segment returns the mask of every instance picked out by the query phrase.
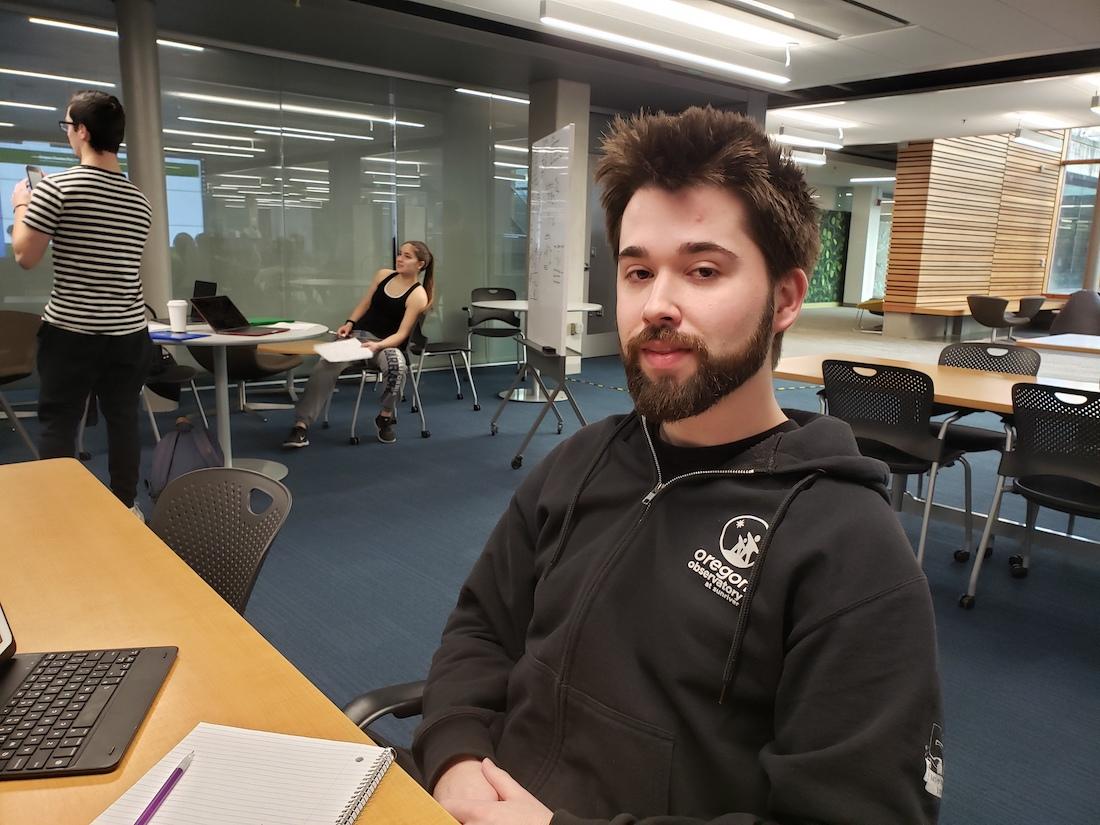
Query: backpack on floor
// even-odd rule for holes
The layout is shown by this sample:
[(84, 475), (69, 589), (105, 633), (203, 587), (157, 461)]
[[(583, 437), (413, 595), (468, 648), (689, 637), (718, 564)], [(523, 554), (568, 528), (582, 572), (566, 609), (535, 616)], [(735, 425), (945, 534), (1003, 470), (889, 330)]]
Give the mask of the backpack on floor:
[(164, 436), (154, 449), (150, 476), (145, 483), (154, 502), (168, 483), (175, 478), (193, 470), (224, 466), (223, 454), (214, 435), (201, 425), (195, 425), (186, 417), (179, 417), (176, 422), (174, 430)]

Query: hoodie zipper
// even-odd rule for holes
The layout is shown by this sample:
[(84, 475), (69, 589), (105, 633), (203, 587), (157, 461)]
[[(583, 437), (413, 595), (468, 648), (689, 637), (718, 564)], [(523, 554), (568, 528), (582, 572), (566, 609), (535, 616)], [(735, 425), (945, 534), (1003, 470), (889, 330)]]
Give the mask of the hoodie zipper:
[(641, 419), (643, 432), (657, 473), (657, 483), (642, 500), (643, 506), (647, 508), (658, 494), (675, 482), (688, 478), (702, 476), (729, 475), (751, 475), (755, 473), (755, 468), (695, 471), (679, 475), (666, 482), (662, 481), (662, 473), (654, 444), (646, 424), (646, 420), (643, 415)]

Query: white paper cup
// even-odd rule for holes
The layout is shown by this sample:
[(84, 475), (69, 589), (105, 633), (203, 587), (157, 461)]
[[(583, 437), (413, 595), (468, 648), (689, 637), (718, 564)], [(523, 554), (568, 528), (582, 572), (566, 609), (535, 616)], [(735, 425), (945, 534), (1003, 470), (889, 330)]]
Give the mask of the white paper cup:
[(187, 324), (188, 304), (186, 300), (177, 299), (167, 301), (169, 317), (169, 324), (172, 332), (185, 332)]

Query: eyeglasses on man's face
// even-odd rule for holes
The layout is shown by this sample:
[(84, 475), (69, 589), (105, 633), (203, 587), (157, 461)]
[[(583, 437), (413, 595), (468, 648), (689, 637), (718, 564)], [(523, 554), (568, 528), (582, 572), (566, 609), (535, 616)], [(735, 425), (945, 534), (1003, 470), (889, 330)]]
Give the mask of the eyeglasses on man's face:
[(72, 126), (75, 127), (75, 122), (68, 120), (59, 120), (58, 123), (59, 127), (63, 133), (68, 134), (68, 127)]

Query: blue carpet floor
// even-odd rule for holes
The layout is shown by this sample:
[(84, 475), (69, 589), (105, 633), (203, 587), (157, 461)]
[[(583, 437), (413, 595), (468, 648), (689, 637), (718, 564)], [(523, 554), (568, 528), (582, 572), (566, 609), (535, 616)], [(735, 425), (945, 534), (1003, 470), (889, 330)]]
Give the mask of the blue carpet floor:
[[(233, 415), (234, 451), (239, 456), (274, 458), (289, 464), (293, 511), (270, 553), (248, 608), (247, 618), (336, 704), (374, 686), (422, 678), (460, 585), (518, 482), (548, 451), (579, 427), (567, 405), (559, 405), (566, 424), (560, 437), (548, 418), (528, 449), (522, 469), (510, 469), (511, 458), (538, 410), (536, 405), (508, 404), (494, 438), (488, 425), (498, 402), (493, 392), (511, 381), (508, 368), (486, 368), (475, 371), (483, 409), (472, 412), (470, 396), (459, 402), (449, 373), (426, 374), (422, 391), (431, 438), (421, 439), (419, 420), (404, 407), (396, 446), (381, 445), (373, 439), (373, 409), (363, 416), (359, 447), (346, 443), (354, 390), (344, 384), (333, 402), (332, 430), (314, 429), (310, 448), (286, 454), (278, 446), (293, 417), (289, 411), (269, 412), (267, 423), (252, 415)], [(1100, 560), (1085, 552), (1057, 553), (1037, 540), (1029, 579), (1011, 580), (1004, 560), (1017, 549), (1002, 538), (984, 571), (976, 610), (965, 612), (956, 606), (970, 570), (950, 557), (963, 538), (961, 527), (932, 523), (925, 566), (936, 608), (946, 706), (946, 783), (942, 825), (1096, 824), (1100, 815)], [(622, 369), (616, 358), (589, 359), (570, 385), (589, 421), (629, 409)], [(974, 455), (976, 508), (987, 510), (992, 494), (996, 455)], [(815, 388), (777, 381), (782, 406), (817, 410)], [(962, 505), (962, 470), (947, 469), (937, 487), (936, 502)], [(92, 471), (107, 478), (103, 427), (88, 430)], [(0, 462), (26, 460), (25, 450), (10, 431), (0, 430)], [(390, 720), (378, 729), (399, 741), (409, 739), (410, 724)], [(1023, 503), (1008, 495), (1003, 516), (1022, 522)], [(1066, 517), (1043, 510), (1040, 525), (1063, 529)], [(1076, 532), (1100, 540), (1099, 522), (1079, 521)], [(914, 544), (919, 534), (919, 519), (905, 514), (902, 521)], [(973, 416), (968, 422), (996, 427), (994, 416)]]

